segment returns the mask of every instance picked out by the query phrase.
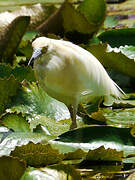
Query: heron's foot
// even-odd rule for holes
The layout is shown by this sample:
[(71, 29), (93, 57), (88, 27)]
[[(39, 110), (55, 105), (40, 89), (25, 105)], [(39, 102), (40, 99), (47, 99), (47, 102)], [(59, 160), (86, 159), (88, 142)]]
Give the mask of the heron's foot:
[(77, 124), (73, 122), (70, 127), (70, 130), (72, 130), (76, 128), (77, 128)]

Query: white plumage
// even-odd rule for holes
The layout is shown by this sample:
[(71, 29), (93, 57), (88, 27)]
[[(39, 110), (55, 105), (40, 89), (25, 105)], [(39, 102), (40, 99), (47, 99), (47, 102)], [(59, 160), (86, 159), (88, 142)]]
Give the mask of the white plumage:
[(72, 122), (70, 129), (77, 127), (76, 122), (76, 116), (77, 108), (79, 103), (85, 103), (94, 101), (95, 99), (103, 97), (104, 99), (104, 103), (108, 105), (110, 96), (113, 96), (119, 99), (124, 93), (112, 79), (108, 75), (104, 68), (98, 60), (91, 53), (76, 45), (70, 42), (62, 40), (56, 40), (44, 37), (39, 37), (32, 43), (33, 49), (34, 47), (34, 52), (30, 61), (35, 59), (34, 64), (35, 73), (38, 81), (41, 86), (49, 95), (62, 102), (66, 104), (71, 114)]

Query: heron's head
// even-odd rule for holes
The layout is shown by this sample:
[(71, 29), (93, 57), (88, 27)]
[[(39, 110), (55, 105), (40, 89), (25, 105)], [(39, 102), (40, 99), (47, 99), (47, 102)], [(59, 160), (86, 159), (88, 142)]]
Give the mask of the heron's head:
[(32, 56), (29, 61), (28, 64), (29, 66), (30, 64), (30, 63), (38, 58), (47, 52), (48, 47), (50, 43), (50, 39), (45, 37), (40, 37), (36, 39), (35, 39), (32, 44), (33, 50)]

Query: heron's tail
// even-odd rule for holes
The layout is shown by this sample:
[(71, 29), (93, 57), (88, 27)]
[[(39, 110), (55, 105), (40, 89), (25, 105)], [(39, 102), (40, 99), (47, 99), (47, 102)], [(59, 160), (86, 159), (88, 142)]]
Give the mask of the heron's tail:
[(104, 96), (104, 100), (103, 104), (106, 106), (111, 106), (116, 99), (119, 100), (123, 98), (124, 97), (126, 97), (126, 95), (122, 89), (112, 80), (111, 80), (113, 84), (112, 84), (110, 96), (107, 96), (109, 95)]

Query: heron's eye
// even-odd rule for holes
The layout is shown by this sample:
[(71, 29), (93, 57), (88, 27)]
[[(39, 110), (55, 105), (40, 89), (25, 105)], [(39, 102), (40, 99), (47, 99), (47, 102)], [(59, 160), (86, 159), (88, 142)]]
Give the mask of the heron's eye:
[(44, 54), (47, 52), (48, 46), (44, 47), (43, 47), (41, 51), (43, 55)]

